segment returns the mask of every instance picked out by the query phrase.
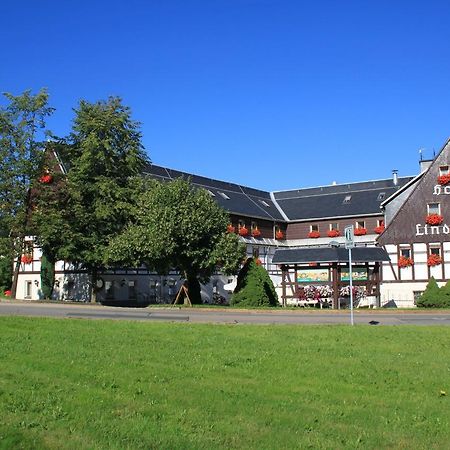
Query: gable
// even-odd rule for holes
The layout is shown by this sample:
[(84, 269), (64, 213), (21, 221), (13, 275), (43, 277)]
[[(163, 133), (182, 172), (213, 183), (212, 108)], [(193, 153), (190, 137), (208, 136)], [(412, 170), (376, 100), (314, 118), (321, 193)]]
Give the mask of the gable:
[[(410, 243), (414, 242), (419, 243), (426, 243), (450, 241), (450, 183), (446, 185), (442, 185), (438, 183), (438, 178), (440, 174), (440, 167), (446, 166), (450, 166), (450, 140), (448, 140), (429, 168), (418, 181), (409, 196), (392, 219), (387, 225), (385, 230), (377, 240), (381, 245), (392, 244)], [(438, 225), (427, 224), (428, 205), (435, 204), (439, 205), (440, 214), (443, 218), (443, 222)]]

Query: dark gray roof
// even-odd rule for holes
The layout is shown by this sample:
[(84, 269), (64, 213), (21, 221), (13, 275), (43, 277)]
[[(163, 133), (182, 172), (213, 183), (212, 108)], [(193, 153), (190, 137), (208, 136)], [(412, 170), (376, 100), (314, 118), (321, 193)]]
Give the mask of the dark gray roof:
[[(275, 252), (272, 262), (275, 264), (282, 264), (307, 263), (314, 262), (318, 263), (323, 262), (348, 262), (348, 250), (343, 248), (317, 247), (300, 248), (280, 249)], [(356, 247), (352, 249), (352, 261), (356, 263), (359, 262), (372, 262), (389, 261), (390, 259), (387, 253), (384, 249), (377, 247)]]
[[(290, 220), (308, 220), (335, 217), (358, 216), (374, 214), (382, 214), (380, 207), (382, 201), (388, 198), (410, 181), (414, 177), (402, 177), (398, 179), (398, 184), (394, 185), (392, 179), (379, 180), (355, 183), (335, 185), (276, 192), (274, 194), (275, 200)], [(344, 201), (347, 196), (352, 196), (348, 202)]]
[(207, 190), (214, 195), (214, 200), (222, 207), (230, 213), (238, 215), (265, 219), (273, 221), (284, 221), (283, 217), (271, 199), (270, 193), (265, 191), (251, 188), (232, 183), (212, 179), (171, 169), (152, 164), (148, 164), (145, 168), (143, 172), (153, 178), (161, 180), (170, 180), (178, 178), (190, 179), (192, 184)]

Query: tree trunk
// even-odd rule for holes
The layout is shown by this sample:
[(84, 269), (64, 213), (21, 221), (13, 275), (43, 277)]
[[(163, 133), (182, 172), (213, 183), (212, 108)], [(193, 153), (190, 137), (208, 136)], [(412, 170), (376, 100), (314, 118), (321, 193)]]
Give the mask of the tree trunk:
[(201, 291), (200, 283), (199, 282), (196, 275), (194, 274), (188, 273), (186, 274), (187, 288), (189, 297), (192, 304), (202, 304)]

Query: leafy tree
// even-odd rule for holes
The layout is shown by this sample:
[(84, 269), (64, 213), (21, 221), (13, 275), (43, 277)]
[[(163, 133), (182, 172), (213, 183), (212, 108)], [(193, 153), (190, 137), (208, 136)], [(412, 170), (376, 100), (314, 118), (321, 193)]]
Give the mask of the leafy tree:
[(39, 237), (39, 243), (44, 249), (45, 253), (55, 259), (63, 259), (88, 270), (91, 280), (91, 300), (96, 301), (95, 289), (98, 269), (102, 267), (109, 240), (121, 232), (124, 226), (129, 220), (132, 212), (131, 201), (135, 197), (136, 187), (141, 185), (135, 179), (148, 161), (141, 142), (140, 124), (131, 119), (131, 110), (122, 104), (121, 98), (112, 97), (105, 101), (91, 103), (81, 100), (74, 120), (72, 132), (60, 149), (66, 160), (67, 174), (56, 186), (40, 192), (35, 222)]
[(166, 274), (171, 269), (177, 270), (185, 277), (191, 303), (201, 303), (200, 283), (206, 283), (218, 266), (225, 274), (236, 273), (245, 252), (245, 247), (235, 234), (227, 234), (228, 215), (211, 197), (205, 190), (194, 188), (188, 180), (178, 179), (167, 183), (150, 182), (149, 187), (140, 197), (133, 220), (119, 236), (111, 241), (108, 256), (109, 264), (120, 264), (133, 267), (143, 264), (161, 274)]
[(441, 287), (439, 291), (440, 295), (440, 299), (441, 307), (447, 308), (450, 307), (450, 280), (446, 282), (446, 284), (442, 287)]
[(17, 96), (8, 93), (4, 94), (8, 103), (0, 108), (0, 196), (1, 256), (11, 261), (15, 257), (16, 261), (12, 286), (12, 297), (16, 297), (17, 282), (20, 265), (20, 256), (24, 248), (24, 239), (28, 231), (29, 222), (28, 218), (30, 191), (33, 181), (37, 178), (42, 165), (42, 160), (44, 153), (44, 138), (47, 133), (45, 121), (48, 116), (52, 114), (54, 108), (48, 107), (48, 92), (43, 89), (34, 96), (29, 90)]
[(442, 294), (438, 285), (434, 277), (431, 277), (424, 292), (418, 300), (417, 302), (417, 306), (422, 307), (440, 307), (443, 305), (441, 300)]
[(238, 276), (237, 285), (231, 299), (231, 305), (235, 305), (248, 307), (271, 306), (279, 306), (278, 298), (272, 281), (267, 271), (262, 266), (257, 264), (253, 258), (248, 258), (241, 270)]

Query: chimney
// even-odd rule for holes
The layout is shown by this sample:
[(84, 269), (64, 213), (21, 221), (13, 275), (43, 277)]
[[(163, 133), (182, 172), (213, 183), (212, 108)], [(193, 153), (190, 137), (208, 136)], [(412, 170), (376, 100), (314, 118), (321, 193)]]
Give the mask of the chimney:
[(398, 170), (394, 170), (396, 169), (392, 170), (393, 180), (394, 187), (395, 186), (399, 185), (398, 184)]

